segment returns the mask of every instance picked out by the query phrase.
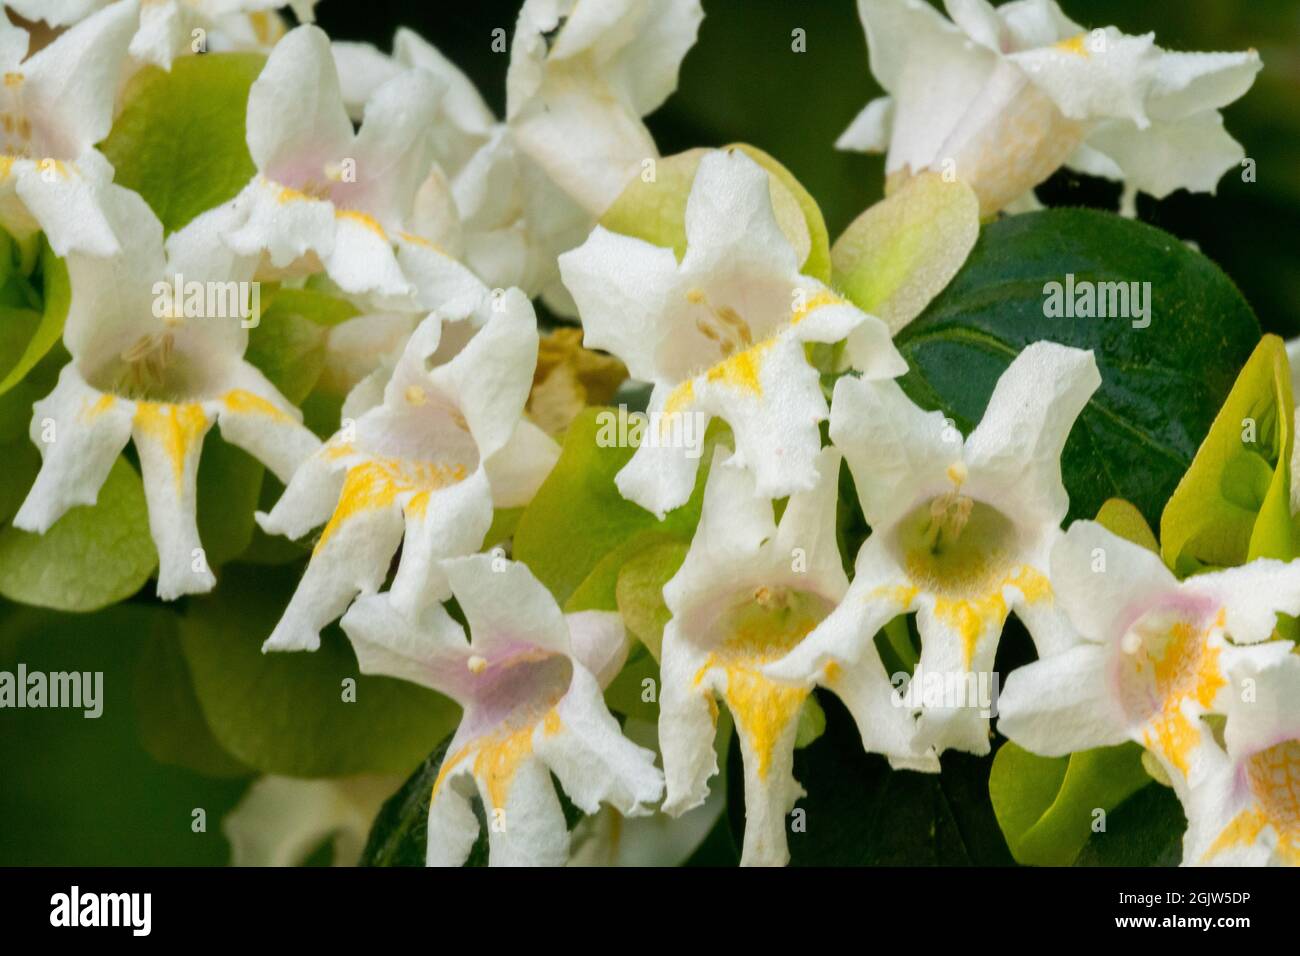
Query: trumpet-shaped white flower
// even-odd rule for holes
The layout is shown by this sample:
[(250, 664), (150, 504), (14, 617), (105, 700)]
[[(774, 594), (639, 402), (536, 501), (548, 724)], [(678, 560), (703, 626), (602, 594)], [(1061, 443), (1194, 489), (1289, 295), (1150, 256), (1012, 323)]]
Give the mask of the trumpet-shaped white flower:
[[(141, 9), (139, 27), (131, 42), (130, 53), (137, 60), (169, 69), (175, 57), (195, 52), (272, 48), (285, 32), (285, 22), (276, 11), (290, 6), (301, 24), (314, 20), (314, 8), (318, 0), (177, 0), (146, 0)], [(195, 48), (199, 37), (203, 40), (200, 49)]]
[[(737, 445), (731, 464), (754, 471), (757, 495), (771, 499), (814, 487), (820, 439), (818, 425), (828, 414), (817, 371), (807, 362), (804, 343), (849, 340), (849, 360), (869, 378), (894, 377), (907, 370), (883, 323), (844, 301), (817, 280), (799, 273), (796, 254), (773, 215), (768, 174), (744, 153), (718, 151), (701, 159), (686, 207), (687, 252), (679, 264), (672, 250), (598, 227), (581, 247), (559, 257), (561, 274), (581, 313), (587, 347), (605, 349), (623, 360), (632, 377), (654, 384), (649, 403), (652, 425), (667, 435), (681, 415), (716, 416), (729, 422)], [(700, 450), (684, 441), (645, 441), (616, 478), (621, 494), (660, 515), (686, 502), (693, 488)]]
[(367, 104), (360, 132), (354, 132), (341, 96), (337, 72), (325, 33), (311, 25), (292, 30), (277, 44), (250, 92), (248, 107), (248, 146), (259, 171), (234, 201), (235, 217), (225, 240), (241, 255), (264, 255), (263, 271), (272, 274), (323, 271), (347, 294), (372, 296), (382, 302), (432, 309), (440, 304), (438, 284), (448, 274), (466, 271), (422, 237), (407, 231), (416, 194), (433, 161), (429, 132), (441, 91), (427, 71), (407, 71), (377, 89)]
[[(594, 225), (594, 216), (567, 195), (528, 154), (520, 149), (511, 126), (497, 120), (469, 79), (428, 42), (406, 28), (397, 30), (391, 57), (364, 43), (334, 42), (333, 49), (343, 85), (343, 98), (353, 116), (359, 118), (361, 105), (384, 83), (410, 69), (425, 70), (445, 87), (433, 133), (436, 164), (416, 196), (411, 229), (458, 256), (491, 288), (519, 287), (531, 295), (543, 295), (552, 310), (571, 315), (573, 308), (558, 280), (557, 255), (581, 243)], [(590, 156), (589, 162), (600, 163), (603, 155)]]
[(402, 546), (401, 561), (390, 591), (393, 602), (411, 614), (430, 601), (430, 589), (438, 580), (437, 559), (475, 552), (491, 524), (494, 499), (516, 505), (536, 488), (555, 461), (555, 444), (535, 426), (521, 427), (521, 415), (531, 385), (538, 340), (532, 306), (517, 289), (482, 302), (468, 342), (461, 346), (460, 328), (470, 325), (466, 319), (450, 324), (458, 352), (442, 362), (444, 321), (436, 312), (414, 331), (384, 388), (382, 403), (357, 405), (358, 414), (297, 470), (278, 504), (257, 519), (265, 531), (297, 538), (324, 523), (305, 575), (264, 650), (315, 650), (319, 645), (319, 630), (344, 612), (358, 594), (375, 593), (384, 582), (394, 553)]
[[(991, 674), (1000, 635), (1009, 612), (1016, 611), (1043, 656), (1065, 647), (1074, 638), (1048, 577), (1049, 557), (1069, 505), (1061, 477), (1060, 454), (1074, 422), (1101, 380), (1091, 353), (1041, 341), (1025, 348), (998, 380), (982, 421), (966, 440), (939, 412), (922, 412), (894, 382), (865, 383), (846, 376), (835, 385), (829, 433), (848, 461), (871, 534), (858, 554), (853, 584), (842, 604), (789, 657), (768, 669), (773, 676), (798, 678), (823, 672), (828, 665), (849, 666), (871, 651), (874, 634), (894, 616), (915, 611), (922, 645), (919, 668), (926, 676), (941, 675), (956, 688), (979, 684), (971, 675)], [(924, 702), (917, 720), (918, 745), (940, 752), (951, 747), (979, 754), (989, 752), (988, 703), (965, 697)], [(916, 768), (938, 770), (937, 761), (917, 761)], [(873, 685), (876, 695), (891, 695), (890, 685)]]
[(0, 215), (0, 227), (21, 238), (44, 230), (53, 250), (62, 257), (74, 251), (101, 256), (115, 255), (121, 247), (105, 212), (105, 194), (113, 175), (112, 167), (95, 146), (111, 129), (115, 95), (138, 12), (136, 0), (120, 0), (66, 31), (47, 46), (25, 60), (30, 36), (0, 13)]
[(507, 79), (507, 120), (519, 145), (555, 182), (594, 217), (599, 217), (646, 162), (659, 154), (641, 118), (656, 109), (674, 91), (681, 62), (694, 43), (703, 14), (699, 0), (525, 0), (516, 24)]
[(709, 476), (700, 524), (682, 567), (663, 590), (672, 617), (665, 629), (662, 650), (659, 736), (667, 782), (665, 811), (677, 816), (705, 802), (709, 779), (717, 770), (714, 742), (718, 713), (715, 697), (722, 697), (734, 718), (744, 761), (746, 821), (742, 862), (748, 865), (782, 865), (788, 861), (785, 818), (803, 792), (793, 775), (793, 754), (801, 709), (817, 684), (840, 695), (856, 718), (867, 750), (903, 754), (911, 750), (912, 715), (864, 691), (888, 680), (875, 653), (861, 655), (850, 666), (833, 665), (794, 683), (768, 678), (764, 667), (790, 654), (830, 614), (849, 588), (837, 546), (835, 521), (840, 454), (829, 447), (818, 454), (818, 482), (814, 488), (791, 496), (778, 526), (773, 520), (772, 501), (755, 495), (753, 475), (726, 465), (720, 448)]
[(1193, 788), (1184, 803), (1189, 825), (1184, 841), (1184, 865), (1300, 865), (1300, 659), (1290, 641), (1274, 641), (1257, 648), (1260, 653), (1235, 660), (1229, 667), (1230, 690), (1226, 695), (1226, 723), (1223, 734), (1226, 753), (1219, 751), (1204, 782)]
[[(93, 504), (114, 462), (129, 440), (134, 442), (142, 471), (151, 532), (159, 554), (158, 595), (164, 599), (210, 590), (215, 580), (203, 557), (196, 522), (196, 481), (203, 439), (211, 425), (219, 423), (223, 438), (253, 454), (285, 482), (320, 443), (301, 423), (301, 415), (260, 372), (243, 358), (249, 337), (245, 326), (251, 297), (251, 261), (234, 257), (219, 239), (225, 208), (204, 213), (164, 243), (161, 224), (138, 194), (114, 186), (105, 196), (112, 223), (128, 244), (120, 256), (106, 259), (72, 254), (67, 261), (73, 297), (63, 336), (73, 360), (62, 370), (55, 391), (35, 404), (30, 434), (44, 457), (36, 482), (13, 522), (18, 528), (43, 533), (73, 505)], [(184, 298), (178, 300), (172, 290), (176, 275), (184, 278)]]
[(1127, 36), (1112, 26), (1089, 32), (1063, 15), (1054, 0), (1018, 0), (995, 8), (985, 0), (944, 0), (951, 22), (923, 0), (859, 0), (859, 12), (867, 33), (872, 73), (889, 94), (870, 103), (837, 142), (841, 148), (887, 152), (886, 173), (896, 182), (924, 169), (946, 170), (973, 186), (985, 215), (1032, 198), (1032, 188), (1062, 165), (1125, 183), (1125, 211), (1131, 214), (1137, 190), (1162, 198), (1178, 188), (1212, 192), (1223, 173), (1240, 162), (1245, 153), (1224, 129), (1219, 109), (1246, 93), (1261, 65), (1257, 53), (1170, 53), (1154, 45), (1154, 34)]
[(1134, 740), (1152, 752), (1176, 784), (1199, 785), (1217, 747), (1201, 716), (1223, 712), (1231, 691), (1226, 674), (1234, 657), (1274, 651), (1240, 646), (1266, 641), (1274, 632), (1277, 613), (1300, 613), (1300, 564), (1261, 559), (1243, 566), (1178, 581), (1155, 553), (1116, 536), (1096, 523), (1076, 522), (1057, 543), (1051, 557), (1051, 576), (1058, 600), (1082, 638), (1076, 645), (1016, 670), (1008, 678), (999, 705), (999, 731), (1033, 752), (1052, 756)]
[(461, 865), (468, 855), (480, 829), (470, 802), (475, 787), (485, 809), (492, 865), (562, 865), (569, 855), (569, 833), (551, 778), (552, 771), (574, 804), (589, 814), (607, 802), (626, 815), (644, 815), (663, 793), (663, 777), (654, 765), (654, 754), (626, 740), (606, 706), (601, 690), (620, 670), (628, 652), (625, 633), (618, 614), (592, 611), (563, 615), (553, 598), (524, 565), (488, 554), (444, 561), (446, 580), (468, 623), (471, 637), (435, 602), (413, 618), (398, 611), (386, 595), (372, 595), (357, 602), (342, 620), (363, 671), (407, 679), (448, 695), (465, 709), (463, 719), (447, 748), (429, 806), (427, 858), (429, 865)]

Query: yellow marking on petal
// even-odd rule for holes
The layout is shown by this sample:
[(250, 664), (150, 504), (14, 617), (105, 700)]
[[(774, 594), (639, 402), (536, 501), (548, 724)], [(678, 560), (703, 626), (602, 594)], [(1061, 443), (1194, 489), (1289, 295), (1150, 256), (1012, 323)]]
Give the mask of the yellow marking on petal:
[(831, 305), (844, 305), (844, 300), (828, 291), (820, 291), (809, 298), (792, 311), (791, 325), (797, 324), (818, 308)]
[(1258, 808), (1251, 808), (1241, 812), (1227, 825), (1201, 859), (1202, 864), (1208, 862), (1216, 856), (1234, 847), (1253, 845), (1268, 822), (1263, 813)]
[(1300, 865), (1300, 739), (1283, 742), (1253, 755), (1247, 762), (1246, 773), (1250, 788), (1255, 798), (1257, 811), (1267, 824), (1272, 826), (1278, 836), (1277, 853), (1290, 866)]
[(351, 443), (338, 443), (336, 444), (327, 444), (324, 449), (324, 455), (331, 460), (337, 460), (355, 454), (355, 446)]
[(474, 760), (473, 771), (486, 790), (493, 810), (505, 808), (510, 787), (519, 768), (533, 752), (533, 737), (535, 725), (529, 724), (480, 746)]
[(960, 597), (941, 594), (936, 596), (934, 613), (936, 618), (957, 634), (962, 643), (965, 667), (970, 667), (980, 639), (984, 634), (999, 632), (1005, 623), (1009, 611), (1002, 589), (1008, 585), (1019, 590), (1027, 603), (1032, 604), (1053, 598), (1050, 583), (1044, 575), (1025, 565), (1020, 565), (998, 580), (987, 593), (970, 597)]
[(222, 398), (227, 409), (237, 414), (262, 415), (277, 421), (293, 421), (290, 416), (265, 398), (243, 389), (236, 389), (229, 392)]
[(964, 462), (956, 462), (948, 467), (946, 471), (947, 476), (952, 483), (960, 488), (968, 476), (968, 469)]
[(277, 18), (273, 18), (268, 11), (256, 11), (248, 13), (248, 18), (258, 45), (264, 47), (272, 46), (284, 32), (282, 21)]
[(383, 228), (375, 218), (365, 213), (353, 210), (336, 210), (335, 215), (337, 219), (344, 219), (356, 222), (377, 235), (382, 239), (387, 240), (387, 236)]
[(664, 405), (664, 415), (669, 416), (677, 414), (689, 406), (694, 400), (694, 380), (686, 380), (675, 387), (670, 393)]
[(1090, 51), (1086, 45), (1087, 33), (1081, 33), (1072, 37), (1054, 44), (1054, 48), (1062, 52), (1071, 54), (1086, 58), (1090, 58)]
[(114, 405), (116, 400), (114, 395), (107, 393), (100, 395), (96, 401), (85, 408), (82, 416), (82, 420), (87, 423), (93, 422), (105, 413)]
[(767, 339), (736, 353), (717, 363), (706, 372), (706, 378), (711, 383), (722, 383), (736, 389), (761, 397), (763, 391), (760, 379), (760, 374), (766, 351), (774, 344), (772, 339)]
[(698, 687), (712, 669), (722, 668), (727, 678), (722, 694), (741, 734), (755, 755), (757, 777), (767, 779), (777, 744), (797, 717), (812, 687), (783, 684), (761, 673), (764, 666), (784, 656), (804, 638), (821, 620), (825, 611), (806, 595), (782, 590), (776, 594), (761, 586), (753, 592), (752, 601), (738, 606), (732, 613), (729, 624), (722, 624), (731, 631), (718, 649), (709, 655), (694, 678), (693, 684)]
[(420, 406), (426, 403), (427, 399), (427, 394), (423, 388), (418, 385), (413, 384), (405, 390), (405, 398), (408, 404), (415, 406)]
[(139, 402), (136, 406), (133, 422), (136, 427), (162, 446), (172, 464), (175, 483), (179, 491), (183, 479), (186, 460), (190, 450), (201, 441), (208, 424), (207, 416), (200, 405), (194, 403), (176, 404), (169, 403)]
[(287, 204), (292, 202), (309, 201), (319, 201), (318, 197), (311, 195), (305, 191), (285, 186), (280, 186), (276, 196), (276, 201), (280, 204)]
[(402, 493), (416, 492), (408, 505), (409, 510), (419, 513), (427, 506), (429, 492), (457, 483), (466, 477), (467, 471), (463, 465), (442, 465), (425, 462), (415, 463), (392, 459), (371, 459), (349, 469), (335, 510), (316, 544), (315, 553), (319, 551), (341, 525), (360, 513), (393, 506)]
[(0, 156), (0, 179), (7, 179), (12, 175), (12, 171), (16, 161), (16, 157), (9, 155)]
[(919, 588), (912, 585), (895, 585), (874, 588), (867, 596), (867, 600), (887, 600), (897, 604), (902, 609), (908, 609), (919, 594)]
[(1218, 691), (1227, 684), (1219, 664), (1221, 648), (1210, 646), (1208, 638), (1213, 628), (1203, 629), (1192, 621), (1178, 620), (1143, 635), (1140, 620), (1136, 626), (1142, 639), (1131, 663), (1136, 674), (1150, 681), (1155, 698), (1160, 701), (1159, 710), (1150, 717), (1143, 739), (1147, 747), (1160, 753), (1185, 776), (1189, 769), (1191, 752), (1200, 744), (1202, 730), (1183, 713), (1183, 701), (1192, 700), (1204, 709), (1209, 709)]
[(25, 78), (24, 73), (11, 71), (4, 73), (4, 87), (12, 89), (23, 85)]
[(547, 713), (543, 721), (543, 733), (548, 737), (552, 737), (559, 733), (564, 727), (556, 709), (552, 708)]
[(823, 672), (823, 681), (828, 686), (834, 684), (842, 675), (842, 669), (839, 663), (835, 661), (829, 661), (824, 665)]

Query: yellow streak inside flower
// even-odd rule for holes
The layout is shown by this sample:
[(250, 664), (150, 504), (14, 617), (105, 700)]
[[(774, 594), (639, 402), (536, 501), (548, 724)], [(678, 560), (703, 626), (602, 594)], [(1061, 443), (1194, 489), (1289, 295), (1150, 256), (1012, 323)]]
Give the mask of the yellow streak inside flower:
[(1016, 587), (1029, 605), (1053, 598), (1050, 583), (1044, 575), (1027, 565), (1019, 565), (994, 583), (986, 593), (965, 597), (942, 594), (936, 596), (934, 612), (936, 618), (958, 636), (962, 643), (964, 666), (970, 668), (981, 637), (987, 633), (1000, 632), (1009, 611), (1002, 589), (1007, 586)]
[(195, 403), (176, 404), (170, 403), (138, 402), (133, 420), (136, 428), (161, 445), (172, 465), (174, 478), (178, 492), (182, 483), (186, 459), (190, 450), (201, 441), (208, 424), (207, 416), (200, 405)]
[[(1138, 675), (1150, 673), (1156, 693), (1161, 700), (1161, 708), (1144, 732), (1144, 742), (1147, 747), (1164, 755), (1177, 770), (1186, 775), (1189, 769), (1191, 753), (1200, 741), (1201, 731), (1182, 711), (1183, 701), (1190, 699), (1208, 709), (1219, 689), (1227, 684), (1219, 665), (1221, 648), (1209, 646), (1208, 639), (1211, 628), (1201, 629), (1188, 621), (1176, 621), (1158, 641), (1144, 640), (1141, 651), (1133, 663)], [(1222, 628), (1226, 616), (1221, 609), (1212, 627)]]
[(229, 392), (222, 398), (227, 409), (238, 414), (263, 415), (277, 421), (293, 421), (289, 415), (264, 398), (246, 390), (236, 389)]
[(25, 78), (24, 73), (11, 71), (4, 73), (3, 81), (6, 88), (15, 88), (23, 85)]
[(844, 305), (844, 300), (828, 291), (821, 291), (810, 297), (800, 307), (793, 310), (791, 324), (797, 324), (818, 308), (830, 305)]
[(1239, 846), (1253, 845), (1261, 832), (1268, 823), (1267, 817), (1256, 807), (1252, 807), (1241, 812), (1226, 826), (1203, 856), (1201, 862), (1206, 863), (1227, 850)]
[(90, 423), (96, 420), (106, 412), (114, 405), (116, 400), (114, 395), (108, 393), (104, 393), (93, 403), (87, 406), (83, 412), (82, 419), (85, 423)]
[(513, 780), (522, 764), (533, 752), (533, 738), (538, 726), (547, 737), (558, 734), (564, 725), (553, 705), (539, 721), (531, 722), (517, 728), (503, 728), (495, 734), (471, 742), (445, 760), (432, 789), (434, 799), (448, 775), (472, 753), (474, 757), (472, 769), (473, 774), (487, 792), (491, 806), (488, 810), (504, 809)]
[(713, 366), (705, 373), (707, 381), (711, 383), (721, 383), (761, 398), (763, 391), (759, 377), (766, 352), (774, 345), (774, 339), (767, 339), (759, 342), (722, 360)]
[(1053, 48), (1062, 52), (1071, 54), (1086, 58), (1090, 58), (1090, 52), (1086, 45), (1087, 33), (1081, 33), (1055, 44)]
[(1300, 740), (1288, 740), (1253, 755), (1246, 762), (1246, 778), (1256, 804), (1237, 815), (1220, 834), (1202, 859), (1202, 863), (1235, 846), (1253, 845), (1265, 827), (1272, 826), (1277, 836), (1276, 853), (1287, 865), (1300, 866)]
[(393, 506), (401, 493), (416, 492), (407, 507), (409, 512), (422, 515), (427, 506), (429, 492), (454, 484), (464, 479), (467, 473), (463, 465), (442, 465), (426, 462), (414, 463), (393, 459), (376, 459), (365, 461), (349, 469), (335, 510), (317, 542), (314, 553), (318, 553), (342, 524), (362, 512)]
[(755, 771), (760, 780), (766, 778), (770, 770), (777, 743), (798, 717), (802, 706), (811, 691), (810, 687), (792, 686), (775, 681), (762, 674), (762, 667), (784, 656), (818, 624), (821, 618), (800, 594), (774, 596), (768, 588), (758, 588), (751, 606), (739, 608), (733, 622), (735, 629), (716, 651), (710, 654), (692, 681), (697, 688), (712, 669), (722, 668), (727, 680), (723, 695), (741, 733), (756, 756)]
[(355, 222), (374, 233), (382, 239), (387, 240), (386, 232), (375, 218), (365, 213), (354, 210), (335, 210), (336, 218)]

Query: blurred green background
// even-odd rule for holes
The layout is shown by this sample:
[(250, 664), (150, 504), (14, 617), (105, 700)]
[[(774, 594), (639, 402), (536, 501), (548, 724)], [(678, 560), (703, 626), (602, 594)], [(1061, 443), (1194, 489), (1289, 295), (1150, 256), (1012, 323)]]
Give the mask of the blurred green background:
[[(104, 670), (106, 707), (100, 720), (84, 720), (78, 711), (0, 710), (0, 864), (221, 864), (229, 858), (219, 821), (247, 788), (249, 777), (234, 766), (219, 780), (173, 764), (202, 764), (184, 755), (189, 739), (183, 721), (186, 673), (175, 671), (175, 606), (162, 610), (148, 595), (152, 587), (128, 604), (89, 616), (64, 615), (0, 603), (0, 668)], [(865, 41), (852, 0), (704, 0), (706, 15), (699, 42), (686, 59), (678, 92), (648, 122), (663, 153), (742, 140), (761, 147), (785, 163), (820, 201), (833, 237), (881, 194), (882, 158), (836, 152), (832, 143), (860, 108), (878, 92), (868, 69)], [(1300, 0), (1066, 0), (1065, 11), (1087, 27), (1114, 24), (1130, 34), (1154, 30), (1165, 48), (1199, 50), (1257, 48), (1266, 66), (1249, 95), (1225, 111), (1227, 126), (1258, 164), (1255, 184), (1229, 173), (1215, 197), (1177, 194), (1160, 203), (1141, 202), (1140, 217), (1193, 241), (1233, 277), (1258, 312), (1263, 328), (1289, 336), (1300, 333), (1300, 280), (1295, 264), (1300, 213)], [(518, 0), (483, 0), (461, 5), (395, 0), (322, 0), (319, 22), (335, 37), (371, 41), (386, 49), (397, 26), (408, 25), (424, 35), (466, 71), (498, 112), (503, 110), (507, 56), (490, 51), (492, 29), (512, 31)], [(1060, 173), (1039, 190), (1048, 203), (1115, 206), (1119, 187)], [(138, 682), (179, 687), (174, 714), (140, 713), (135, 689)], [(807, 52), (791, 51), (791, 30), (806, 30)], [(191, 824), (196, 807), (206, 810), (207, 831), (195, 832)], [(160, 742), (160, 726), (170, 722), (173, 740)], [(210, 746), (199, 732), (190, 749)]]

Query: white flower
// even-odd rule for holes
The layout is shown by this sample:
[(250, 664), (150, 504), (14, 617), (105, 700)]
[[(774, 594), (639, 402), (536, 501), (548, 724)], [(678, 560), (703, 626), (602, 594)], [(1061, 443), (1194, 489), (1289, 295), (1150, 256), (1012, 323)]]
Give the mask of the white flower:
[(694, 43), (703, 14), (698, 0), (525, 0), (516, 24), (507, 79), (507, 120), (520, 147), (538, 163), (552, 179), (591, 214), (599, 217), (646, 161), (659, 154), (641, 118), (656, 109), (675, 90), (680, 62)]
[(410, 680), (446, 694), (464, 708), (464, 717), (446, 751), (429, 808), (427, 857), (429, 865), (460, 865), (467, 857), (480, 829), (470, 802), (475, 788), (485, 808), (492, 865), (563, 865), (569, 854), (569, 833), (551, 778), (553, 772), (571, 800), (588, 815), (607, 802), (626, 815), (643, 815), (663, 794), (663, 781), (652, 753), (627, 741), (606, 706), (601, 689), (619, 672), (627, 653), (626, 636), (618, 614), (592, 611), (563, 615), (550, 594), (523, 565), (488, 554), (444, 561), (446, 581), (469, 625), (470, 636), (436, 603), (412, 619), (396, 610), (386, 594), (360, 599), (342, 620), (363, 671)]
[(399, 788), (401, 781), (381, 774), (332, 779), (300, 779), (266, 775), (252, 784), (240, 801), (222, 821), (222, 831), (231, 845), (231, 866), (283, 867), (303, 865), (320, 845), (331, 842), (333, 866), (354, 866), (359, 861), (370, 831), (383, 802)]
[(1266, 641), (1274, 632), (1277, 613), (1300, 614), (1300, 564), (1261, 559), (1240, 567), (1194, 576), (1180, 583), (1155, 553), (1114, 535), (1095, 522), (1075, 522), (1052, 550), (1051, 573), (1058, 600), (1082, 638), (1076, 645), (1016, 670), (1009, 676), (1000, 701), (999, 731), (1025, 748), (1049, 757), (1134, 740), (1152, 752), (1176, 784), (1199, 785), (1217, 748), (1201, 716), (1221, 712), (1232, 694), (1226, 675), (1233, 658), (1273, 649), (1237, 647)]
[(169, 69), (175, 57), (195, 52), (196, 38), (201, 37), (203, 52), (250, 49), (270, 49), (285, 34), (284, 20), (274, 11), (287, 6), (291, 6), (299, 23), (310, 23), (314, 18), (314, 7), (319, 0), (170, 0), (147, 0), (142, 4), (139, 27), (130, 45), (130, 54), (137, 60)]
[(94, 146), (108, 134), (112, 124), (115, 96), (138, 11), (136, 0), (122, 0), (83, 20), (26, 60), (29, 39), (27, 31), (13, 26), (0, 11), (0, 184), (0, 227), (19, 238), (44, 230), (54, 252), (62, 257), (73, 251), (102, 256), (115, 255), (121, 246), (106, 216), (104, 194), (114, 174), (110, 165)]
[[(321, 628), (344, 612), (358, 594), (373, 594), (385, 581), (393, 554), (402, 546), (401, 560), (390, 594), (400, 609), (413, 614), (430, 600), (429, 590), (438, 580), (437, 559), (475, 552), (491, 524), (493, 504), (517, 505), (531, 495), (556, 459), (555, 442), (520, 417), (531, 386), (538, 341), (532, 306), (517, 289), (481, 302), (474, 317), (430, 315), (413, 333), (384, 388), (380, 404), (356, 403), (357, 420), (348, 422), (295, 473), (279, 503), (257, 519), (265, 531), (297, 538), (324, 523), (305, 574), (278, 625), (263, 647), (267, 650), (316, 650)], [(445, 332), (455, 357), (441, 354)]]
[(1235, 660), (1229, 669), (1230, 691), (1225, 693), (1227, 722), (1223, 732), (1226, 753), (1219, 751), (1205, 782), (1193, 789), (1184, 804), (1189, 823), (1184, 842), (1184, 865), (1300, 865), (1300, 659), (1290, 641), (1276, 641), (1260, 646), (1261, 654)]
[[(215, 580), (203, 557), (196, 524), (196, 479), (204, 435), (217, 422), (225, 440), (250, 452), (285, 482), (320, 443), (301, 423), (301, 415), (244, 356), (248, 338), (245, 322), (251, 299), (252, 263), (231, 255), (219, 239), (225, 208), (204, 213), (163, 243), (162, 226), (138, 194), (114, 186), (105, 196), (111, 221), (128, 243), (120, 256), (105, 258), (72, 255), (67, 259), (73, 299), (62, 337), (73, 360), (62, 370), (55, 391), (35, 404), (30, 434), (44, 456), (40, 473), (13, 523), (18, 527), (43, 533), (72, 506), (93, 503), (114, 462), (129, 440), (134, 442), (141, 467), (152, 535), (159, 554), (158, 595), (164, 599), (210, 590)], [(184, 279), (183, 299), (177, 300), (172, 289), (176, 275)]]
[(675, 817), (702, 804), (709, 793), (708, 780), (717, 770), (714, 742), (718, 712), (715, 696), (723, 698), (734, 719), (744, 760), (746, 823), (742, 861), (746, 865), (782, 865), (788, 861), (785, 818), (803, 792), (791, 771), (801, 709), (817, 684), (840, 695), (857, 720), (866, 749), (906, 754), (913, 728), (910, 714), (862, 691), (886, 680), (880, 660), (870, 653), (846, 667), (834, 665), (797, 682), (778, 682), (765, 675), (765, 666), (786, 656), (833, 611), (848, 588), (837, 544), (835, 523), (840, 455), (829, 447), (818, 454), (818, 482), (814, 488), (791, 496), (778, 526), (770, 500), (756, 496), (752, 474), (730, 466), (719, 448), (707, 483), (701, 521), (682, 567), (663, 590), (672, 617), (665, 629), (662, 647), (659, 737), (667, 783), (664, 810)]
[[(701, 159), (686, 207), (686, 254), (679, 264), (672, 250), (598, 227), (581, 247), (559, 257), (561, 275), (581, 311), (587, 347), (606, 349), (624, 362), (633, 378), (654, 383), (648, 410), (662, 432), (671, 432), (682, 415), (717, 416), (727, 421), (736, 436), (734, 464), (754, 471), (757, 495), (772, 499), (815, 486), (820, 423), (828, 414), (817, 371), (806, 360), (804, 343), (849, 340), (849, 360), (870, 378), (893, 377), (907, 370), (883, 323), (842, 300), (819, 281), (799, 273), (797, 256), (773, 215), (768, 173), (742, 153), (717, 151)], [(646, 441), (616, 478), (621, 494), (660, 515), (686, 502), (693, 488), (700, 450), (682, 441)]]
[(1155, 46), (1152, 34), (1129, 36), (1112, 27), (1089, 32), (1066, 17), (1053, 0), (1019, 0), (994, 8), (985, 0), (944, 0), (952, 23), (922, 0), (859, 0), (859, 12), (867, 33), (872, 73), (889, 94), (868, 104), (836, 144), (842, 148), (888, 152), (885, 171), (894, 183), (926, 168), (951, 172), (976, 189), (984, 216), (1032, 197), (1032, 188), (1062, 166), (1125, 182), (1125, 211), (1131, 214), (1137, 190), (1162, 198), (1178, 188), (1212, 192), (1221, 175), (1245, 156), (1241, 148), (1224, 129), (1219, 109), (1246, 93), (1261, 65), (1257, 53), (1173, 53)]
[(389, 57), (367, 43), (334, 42), (333, 51), (343, 85), (341, 92), (352, 116), (359, 118), (361, 105), (384, 83), (412, 68), (427, 71), (444, 87), (432, 133), (437, 164), (417, 192), (410, 229), (459, 257), (491, 288), (519, 287), (530, 295), (543, 295), (552, 310), (571, 315), (574, 309), (558, 280), (556, 255), (581, 243), (593, 226), (595, 217), (575, 202), (518, 145), (510, 125), (498, 121), (471, 82), (439, 51), (412, 31), (399, 28)]
[[(918, 669), (931, 680), (978, 691), (980, 675), (990, 675), (1006, 617), (1014, 610), (1044, 655), (1074, 639), (1047, 577), (1049, 555), (1069, 506), (1061, 477), (1060, 456), (1071, 427), (1101, 380), (1091, 353), (1042, 341), (1024, 348), (999, 379), (980, 424), (966, 440), (939, 412), (922, 412), (893, 381), (866, 383), (846, 376), (836, 383), (829, 434), (848, 462), (871, 534), (858, 553), (852, 589), (834, 613), (785, 660), (768, 669), (774, 677), (801, 677), (821, 672), (828, 664), (851, 665), (871, 650), (874, 634), (895, 616), (915, 611), (922, 647)], [(961, 696), (923, 699), (917, 723), (918, 746), (988, 753), (989, 702), (963, 689)], [(918, 769), (939, 769), (932, 759), (916, 763)], [(892, 692), (888, 684), (870, 689), (878, 695)]]
[(277, 44), (251, 90), (248, 103), (248, 145), (258, 172), (233, 203), (237, 214), (225, 240), (242, 255), (265, 254), (264, 274), (325, 271), (344, 293), (373, 296), (382, 303), (431, 309), (441, 304), (437, 287), (446, 275), (466, 272), (424, 238), (407, 232), (416, 194), (433, 161), (429, 133), (440, 91), (434, 78), (425, 71), (406, 71), (377, 89), (367, 104), (360, 132), (354, 132), (341, 97), (337, 72), (325, 33), (313, 26), (301, 26), (290, 32)]

